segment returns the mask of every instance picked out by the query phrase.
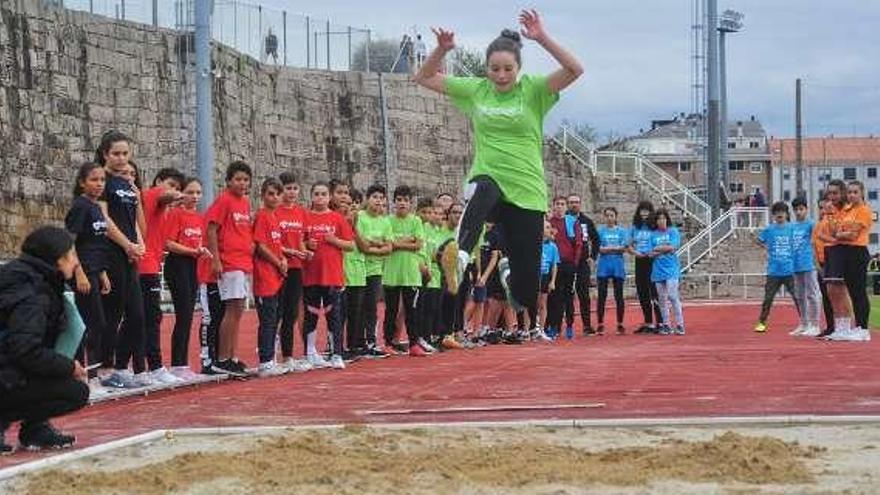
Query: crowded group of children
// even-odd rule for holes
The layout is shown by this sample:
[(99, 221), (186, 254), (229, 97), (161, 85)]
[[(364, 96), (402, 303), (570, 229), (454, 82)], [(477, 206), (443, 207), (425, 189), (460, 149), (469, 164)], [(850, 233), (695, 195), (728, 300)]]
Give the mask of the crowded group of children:
[[(755, 332), (766, 333), (769, 313), (776, 294), (782, 286), (792, 295), (799, 315), (799, 325), (789, 334), (838, 341), (869, 341), (870, 337), (868, 318), (870, 307), (866, 289), (868, 266), (870, 259), (867, 247), (873, 220), (873, 212), (865, 202), (864, 185), (858, 181), (831, 180), (818, 202), (820, 220), (815, 222), (809, 218), (809, 208), (803, 197), (797, 197), (790, 203), (795, 217), (791, 222), (789, 207), (785, 202), (776, 202), (771, 207), (772, 222), (759, 234), (759, 240), (768, 253), (765, 295)], [(824, 309), (825, 329), (820, 328), (820, 313)]]
[[(464, 205), (448, 194), (417, 201), (410, 187), (400, 185), (388, 194), (382, 185), (372, 185), (363, 194), (341, 181), (312, 184), (307, 205), (300, 204), (300, 184), (290, 171), (259, 184), (260, 209), (251, 212), (252, 170), (243, 162), (231, 162), (225, 173), (225, 188), (203, 214), (198, 211), (204, 185), (172, 168), (160, 169), (149, 188), (142, 188), (126, 135), (109, 131), (103, 138), (94, 161), (81, 166), (66, 223), (81, 262), (75, 276), (76, 304), (88, 330), (79, 357), (87, 367), (92, 388), (133, 388), (192, 380), (198, 373), (269, 376), (318, 368), (342, 368), (356, 359), (378, 359), (399, 353), (419, 357), (439, 351), (493, 344), (574, 337), (574, 296), (595, 270), (598, 286), (597, 327), (590, 325), (589, 284), (580, 302), (585, 334), (604, 334), (604, 307), (610, 281), (617, 307), (617, 333), (623, 333), (624, 252), (634, 254), (640, 295), (647, 305), (646, 325), (637, 332), (685, 333), (677, 287), (679, 268), (675, 251), (681, 239), (667, 212), (648, 203), (640, 204), (631, 230), (618, 226), (614, 207), (604, 210), (605, 223), (597, 228), (580, 210), (578, 196), (556, 198), (544, 225), (539, 306), (533, 310), (518, 309), (510, 299), (506, 236), (500, 224), (486, 223), (461, 279), (443, 260), (444, 248), (454, 240)], [(251, 299), (258, 315), (258, 365), (249, 368), (237, 353), (242, 317)], [(170, 362), (163, 359), (160, 343), (162, 271), (174, 309)], [(200, 308), (201, 366), (197, 373), (189, 364), (189, 342), (197, 301)], [(294, 359), (294, 328), (301, 327), (304, 359)], [(322, 315), (327, 327), (327, 349), (318, 349), (318, 322)], [(379, 309), (385, 306), (379, 338)], [(670, 304), (676, 325), (670, 325)]]

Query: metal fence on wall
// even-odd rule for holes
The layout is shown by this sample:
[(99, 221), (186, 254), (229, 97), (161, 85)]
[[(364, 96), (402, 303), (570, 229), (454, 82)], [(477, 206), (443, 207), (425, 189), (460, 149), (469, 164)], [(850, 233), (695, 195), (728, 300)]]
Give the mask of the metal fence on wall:
[[(214, 40), (265, 63), (290, 66), (331, 70), (369, 70), (371, 30), (332, 23), (328, 20), (234, 0), (213, 0), (212, 35)], [(47, 0), (69, 9), (89, 12), (93, 14), (172, 29), (187, 30), (194, 28), (194, 0)]]

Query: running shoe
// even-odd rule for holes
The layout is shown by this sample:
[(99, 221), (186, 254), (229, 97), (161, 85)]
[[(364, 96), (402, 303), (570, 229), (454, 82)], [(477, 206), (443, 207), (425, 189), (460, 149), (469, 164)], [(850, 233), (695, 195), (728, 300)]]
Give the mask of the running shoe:
[(523, 343), (523, 341), (516, 331), (504, 331), (501, 335), (501, 342), (505, 344), (512, 345), (518, 345)]
[(407, 343), (398, 342), (400, 343), (393, 343), (390, 347), (396, 354), (401, 355), (408, 354), (410, 347)]
[(247, 376), (247, 373), (231, 359), (226, 359), (228, 360), (216, 361), (212, 364), (212, 369), (218, 374), (225, 374), (233, 377), (242, 378)]
[(666, 336), (671, 335), (673, 332), (669, 325), (665, 324), (661, 324), (656, 330), (656, 334)]
[(273, 360), (261, 363), (258, 366), (257, 373), (260, 378), (265, 378), (284, 375), (288, 372), (284, 367), (279, 365)]
[(305, 359), (299, 360), (292, 357), (288, 357), (284, 362), (284, 367), (287, 368), (288, 372), (298, 373), (299, 372), (305, 372), (309, 371), (313, 369), (312, 365)]
[(419, 346), (421, 346), (423, 350), (429, 354), (433, 354), (437, 352), (437, 349), (433, 346), (428, 343), (424, 338), (419, 338), (417, 342)]
[(172, 374), (184, 382), (189, 382), (200, 378), (200, 375), (192, 371), (189, 366), (175, 366), (170, 369), (170, 373)]
[(112, 373), (101, 381), (102, 386), (112, 389), (129, 389), (140, 388), (141, 386), (134, 378), (133, 374), (127, 370), (117, 370)]
[(74, 445), (76, 441), (76, 436), (64, 434), (55, 429), (47, 420), (35, 423), (23, 423), (18, 436), (21, 447), (26, 450), (37, 451), (47, 449), (60, 449), (70, 447)]
[(89, 394), (89, 401), (96, 401), (101, 399), (105, 397), (111, 393), (109, 389), (105, 387), (101, 384), (101, 380), (97, 377), (88, 380)]
[(822, 332), (820, 328), (816, 325), (808, 325), (805, 330), (801, 334), (801, 336), (808, 337), (818, 337)]
[(758, 333), (765, 333), (767, 330), (767, 325), (763, 322), (759, 322), (754, 326), (754, 331)]
[(452, 335), (447, 335), (441, 342), (441, 347), (448, 350), (463, 349), (465, 348), (463, 344), (459, 343)]
[(165, 367), (161, 367), (157, 369), (149, 372), (149, 376), (154, 383), (159, 384), (177, 384), (182, 382), (182, 380), (173, 374)]
[(367, 347), (363, 352), (362, 357), (366, 359), (383, 359), (388, 357), (387, 352), (383, 349), (379, 347)]
[(677, 325), (674, 330), (674, 334), (678, 336), (682, 336), (685, 335), (685, 329), (683, 325)]
[(805, 325), (799, 324), (796, 328), (789, 332), (789, 335), (794, 336), (799, 336), (803, 335), (803, 334), (806, 329)]
[(330, 359), (329, 364), (332, 369), (345, 369), (346, 365), (344, 360), (342, 356), (338, 354), (333, 354)]
[(565, 332), (565, 336), (566, 340), (573, 340), (574, 336), (574, 331), (573, 327), (570, 326), (566, 328)]
[(307, 357), (308, 362), (312, 365), (313, 369), (318, 369), (329, 368), (331, 365), (324, 357), (319, 354), (309, 354)]
[(418, 344), (415, 344), (409, 347), (409, 356), (414, 357), (427, 357), (428, 353)]
[(616, 329), (617, 335), (624, 335), (625, 333), (625, 328), (622, 324), (618, 324)]

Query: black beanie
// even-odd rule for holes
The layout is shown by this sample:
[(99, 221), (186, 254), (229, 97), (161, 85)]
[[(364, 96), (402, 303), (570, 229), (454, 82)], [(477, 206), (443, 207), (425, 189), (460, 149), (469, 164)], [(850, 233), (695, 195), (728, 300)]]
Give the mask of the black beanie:
[(41, 226), (29, 234), (25, 239), (21, 248), (22, 253), (35, 257), (44, 261), (50, 265), (55, 266), (58, 260), (74, 247), (73, 240), (70, 234), (64, 229), (52, 226)]

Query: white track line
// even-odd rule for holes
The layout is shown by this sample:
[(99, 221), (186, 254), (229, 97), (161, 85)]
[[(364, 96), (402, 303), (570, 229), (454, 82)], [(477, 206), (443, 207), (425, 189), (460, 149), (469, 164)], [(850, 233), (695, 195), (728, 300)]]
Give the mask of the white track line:
[(363, 424), (304, 425), (294, 426), (256, 426), (189, 428), (170, 430), (162, 429), (97, 445), (10, 467), (0, 470), (0, 480), (6, 480), (13, 477), (111, 451), (165, 438), (205, 435), (266, 434), (294, 431), (334, 430), (354, 426), (367, 428), (400, 430), (404, 429), (453, 427), (458, 428), (515, 427), (531, 426), (536, 427), (569, 427), (574, 428), (595, 427), (599, 428), (700, 427), (834, 425), (880, 424), (880, 415), (778, 415), (771, 416), (694, 417), (658, 418), (592, 419), (458, 422)]
[(376, 410), (356, 411), (360, 414), (365, 415), (397, 415), (447, 413), (482, 412), (534, 411), (547, 410), (582, 409), (603, 408), (605, 403), (586, 403), (588, 404), (526, 405), (488, 406), (437, 408), (415, 409), (385, 410)]

